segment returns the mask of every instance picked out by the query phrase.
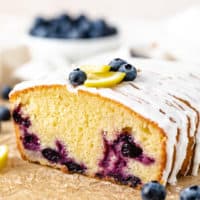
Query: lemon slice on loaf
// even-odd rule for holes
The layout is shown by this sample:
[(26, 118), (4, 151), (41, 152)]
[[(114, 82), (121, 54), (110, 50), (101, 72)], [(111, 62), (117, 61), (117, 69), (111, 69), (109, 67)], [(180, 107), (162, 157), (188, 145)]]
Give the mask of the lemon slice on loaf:
[(87, 74), (94, 73), (104, 73), (110, 71), (111, 67), (112, 66), (106, 65), (99, 65), (95, 66), (89, 65), (86, 65), (82, 66), (79, 68)]
[(107, 65), (86, 65), (80, 66), (80, 67), (73, 70), (69, 75), (69, 79), (70, 83), (74, 86), (83, 85), (87, 87), (94, 87), (98, 88), (103, 87), (111, 87), (116, 85), (123, 81), (132, 81), (136, 78), (137, 74), (137, 72), (136, 68), (132, 65), (121, 59), (114, 59), (114, 61)]
[(105, 73), (96, 73), (90, 74), (89, 73), (88, 78), (84, 83), (84, 85), (87, 87), (111, 87), (121, 82), (124, 78), (126, 74), (122, 72), (107, 72)]

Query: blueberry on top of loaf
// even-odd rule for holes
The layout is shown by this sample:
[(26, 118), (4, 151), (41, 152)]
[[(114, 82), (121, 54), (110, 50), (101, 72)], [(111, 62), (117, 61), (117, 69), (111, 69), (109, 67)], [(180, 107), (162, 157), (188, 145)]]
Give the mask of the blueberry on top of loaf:
[(75, 86), (84, 84), (87, 87), (111, 87), (116, 85), (123, 81), (132, 81), (136, 78), (137, 74), (137, 71), (135, 67), (126, 61), (120, 58), (116, 58), (111, 61), (110, 61), (108, 65), (96, 66), (81, 66), (81, 67), (74, 70), (69, 74), (69, 80), (72, 85)]

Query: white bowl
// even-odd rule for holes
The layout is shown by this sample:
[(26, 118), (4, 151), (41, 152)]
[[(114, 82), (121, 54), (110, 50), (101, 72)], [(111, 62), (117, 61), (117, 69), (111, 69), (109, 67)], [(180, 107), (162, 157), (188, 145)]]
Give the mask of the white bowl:
[(99, 38), (85, 39), (64, 39), (44, 38), (36, 37), (28, 35), (26, 35), (25, 40), (25, 42), (29, 47), (33, 58), (46, 59), (51, 59), (56, 56), (59, 57), (59, 56), (72, 62), (89, 56), (94, 55), (98, 53), (102, 53), (107, 51), (111, 51), (117, 49), (120, 45), (120, 38), (119, 34), (115, 34), (117, 35), (103, 37)]

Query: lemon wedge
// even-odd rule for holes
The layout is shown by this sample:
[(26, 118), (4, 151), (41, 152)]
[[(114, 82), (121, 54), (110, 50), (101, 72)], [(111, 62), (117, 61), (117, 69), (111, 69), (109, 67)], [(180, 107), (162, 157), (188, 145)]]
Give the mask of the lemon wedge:
[(8, 155), (8, 146), (6, 145), (0, 145), (0, 168), (1, 170), (4, 166), (5, 167), (7, 161)]
[(87, 74), (94, 73), (104, 73), (110, 71), (111, 66), (107, 65), (91, 66), (93, 65), (87, 65), (83, 66), (79, 66), (81, 67), (79, 68)]
[(90, 74), (89, 73), (88, 78), (84, 83), (84, 85), (87, 87), (111, 87), (121, 82), (124, 78), (126, 74), (122, 72), (105, 72), (107, 73), (103, 73), (97, 74), (99, 73)]

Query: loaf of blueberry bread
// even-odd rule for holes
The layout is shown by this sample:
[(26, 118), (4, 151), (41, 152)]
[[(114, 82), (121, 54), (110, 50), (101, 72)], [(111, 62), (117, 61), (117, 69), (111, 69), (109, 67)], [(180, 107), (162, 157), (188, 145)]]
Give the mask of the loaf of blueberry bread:
[(138, 187), (147, 182), (155, 180), (163, 184), (168, 182), (175, 183), (178, 175), (196, 174), (200, 163), (199, 152), (199, 138), (200, 134), (199, 123), (200, 99), (200, 73), (184, 71), (177, 74), (171, 68), (171, 73), (162, 73), (156, 68), (144, 68), (139, 72), (131, 65), (120, 59), (116, 59), (107, 65), (95, 68), (87, 67), (76, 69), (69, 75), (69, 81), (65, 76), (55, 80), (23, 82), (16, 86), (10, 95), (10, 100), (18, 147), (23, 159), (60, 169), (69, 173), (76, 173), (133, 187)]

